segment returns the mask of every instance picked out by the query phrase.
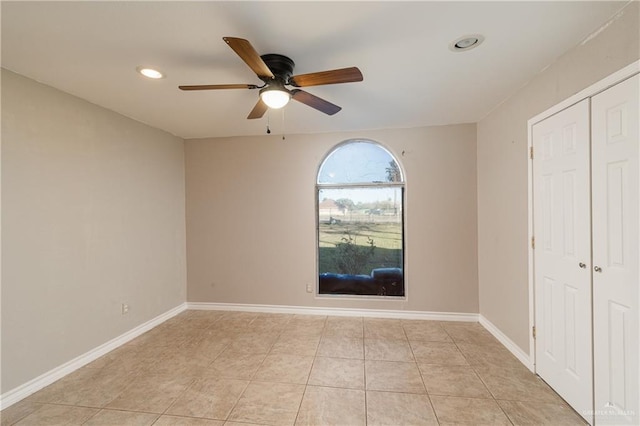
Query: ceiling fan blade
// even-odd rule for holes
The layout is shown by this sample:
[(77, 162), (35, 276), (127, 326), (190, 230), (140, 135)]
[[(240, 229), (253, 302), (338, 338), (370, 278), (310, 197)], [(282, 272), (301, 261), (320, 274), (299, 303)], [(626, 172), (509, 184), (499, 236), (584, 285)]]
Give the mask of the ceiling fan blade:
[(221, 85), (184, 85), (178, 86), (179, 89), (187, 91), (192, 90), (207, 90), (230, 89), (256, 89), (258, 86), (251, 84), (223, 84)]
[(248, 116), (247, 119), (254, 119), (261, 118), (265, 113), (268, 109), (268, 107), (259, 97), (258, 101)]
[(223, 39), (236, 53), (256, 74), (260, 78), (274, 78), (274, 75), (250, 43), (250, 42), (244, 39), (231, 37), (223, 37)]
[(292, 76), (289, 81), (289, 84), (298, 87), (303, 87), (319, 85), (333, 84), (355, 82), (363, 81), (363, 75), (357, 67), (349, 67), (351, 68), (346, 68), (320, 72)]
[(305, 104), (322, 112), (328, 115), (333, 115), (340, 111), (342, 108), (323, 99), (299, 89), (295, 89), (291, 91), (293, 99), (300, 102)]

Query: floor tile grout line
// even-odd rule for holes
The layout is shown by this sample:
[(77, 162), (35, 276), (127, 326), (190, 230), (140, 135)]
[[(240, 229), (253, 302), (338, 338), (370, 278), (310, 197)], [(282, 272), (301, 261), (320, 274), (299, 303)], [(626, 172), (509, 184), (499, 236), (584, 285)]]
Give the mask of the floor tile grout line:
[(247, 383), (237, 399), (231, 408), (223, 421), (226, 423), (230, 418), (241, 399), (244, 394), (249, 387), (251, 383), (251, 381), (247, 381)]
[(363, 380), (364, 384), (365, 404), (365, 426), (369, 425), (368, 424), (368, 409), (367, 400), (368, 402), (367, 394), (368, 390), (367, 381), (367, 370), (366, 355), (366, 351), (364, 341), (365, 337), (364, 336), (364, 319), (363, 322), (363, 347), (362, 345), (363, 354), (362, 352), (363, 358), (363, 370), (364, 376)]
[(304, 399), (307, 393), (308, 387), (308, 385), (305, 385), (302, 396), (300, 399), (293, 424), (294, 426), (297, 422), (298, 418), (300, 414), (300, 410), (301, 410)]
[(199, 379), (197, 378), (192, 378), (191, 381), (185, 388), (166, 408), (161, 415), (165, 415), (175, 404), (178, 400), (190, 390), (192, 386), (193, 386), (197, 383)]
[(97, 412), (93, 413), (90, 417), (81, 423), (83, 425), (87, 423), (88, 421), (96, 416), (101, 412), (104, 410), (102, 409), (98, 409)]
[[(418, 361), (416, 356), (412, 345), (408, 335), (403, 324), (403, 330), (407, 338), (412, 355), (416, 363), (416, 366), (422, 382), (429, 405), (430, 406), (437, 423), (440, 424), (436, 410), (426, 385), (424, 377), (420, 368), (418, 364)], [(446, 334), (446, 330), (440, 325), (440, 326)]]
[(317, 356), (322, 340), (326, 327), (327, 322), (328, 320), (328, 316), (325, 316), (325, 319), (324, 319), (322, 331), (320, 337), (316, 346), (316, 349), (314, 353), (311, 367), (307, 376), (307, 379), (305, 383), (305, 394), (306, 392), (306, 387), (308, 386), (312, 371), (316, 361)]
[(309, 382), (316, 360), (318, 351), (322, 340), (328, 319), (326, 315), (323, 324), (322, 331), (320, 334), (320, 338), (317, 343), (313, 358), (311, 367), (307, 376), (306, 381), (304, 385), (305, 386), (302, 397), (300, 400), (294, 421), (294, 425), (295, 425), (300, 414), (300, 411), (302, 407), (303, 402), (309, 388)]
[(514, 423), (510, 416), (509, 415), (505, 410), (498, 402), (494, 397), (494, 400), (504, 415), (511, 424), (512, 425), (514, 425)]
[(478, 372), (475, 365), (472, 365), (471, 361), (464, 351), (460, 348), (459, 343), (464, 343), (464, 342), (456, 340), (445, 328), (445, 332), (449, 335), (455, 345), (457, 349), (463, 356), (466, 360), (470, 368), (483, 385), (486, 390), (488, 391), (492, 398), (497, 404), (497, 401), (495, 395), (485, 381)]
[(271, 351), (276, 343), (279, 339), (283, 332), (282, 328), (278, 334), (278, 336), (269, 347), (269, 348), (260, 364), (253, 373), (248, 380), (252, 381), (255, 377), (260, 369), (264, 364), (264, 363), (271, 352)]

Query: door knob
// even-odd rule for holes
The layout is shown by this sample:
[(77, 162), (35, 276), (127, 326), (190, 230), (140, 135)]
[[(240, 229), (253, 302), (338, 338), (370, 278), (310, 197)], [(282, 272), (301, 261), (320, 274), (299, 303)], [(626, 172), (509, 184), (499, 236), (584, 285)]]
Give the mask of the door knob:
[(586, 264), (582, 262), (580, 262), (579, 265), (580, 268), (584, 269), (586, 268)]
[(595, 266), (594, 269), (594, 271), (599, 273), (602, 272), (602, 268), (598, 266)]

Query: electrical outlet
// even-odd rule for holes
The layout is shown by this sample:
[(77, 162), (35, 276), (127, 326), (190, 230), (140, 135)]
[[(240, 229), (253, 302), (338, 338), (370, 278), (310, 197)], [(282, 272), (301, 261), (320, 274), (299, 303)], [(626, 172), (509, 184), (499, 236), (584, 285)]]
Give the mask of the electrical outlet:
[(306, 291), (309, 293), (312, 293), (313, 291), (313, 287), (311, 283), (308, 283), (306, 287)]
[(129, 305), (125, 303), (122, 303), (121, 307), (121, 311), (122, 315), (125, 315), (129, 313)]

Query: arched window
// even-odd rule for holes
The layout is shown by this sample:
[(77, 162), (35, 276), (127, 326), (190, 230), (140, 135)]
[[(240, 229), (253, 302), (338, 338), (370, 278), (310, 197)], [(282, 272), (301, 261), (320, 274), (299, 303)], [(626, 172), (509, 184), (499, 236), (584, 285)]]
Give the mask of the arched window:
[(404, 276), (403, 208), (404, 204), (404, 177), (398, 162), (390, 152), (378, 143), (367, 140), (351, 140), (339, 144), (326, 156), (319, 169), (316, 186), (317, 196), (318, 294), (323, 295), (336, 294), (404, 297), (405, 293)]

